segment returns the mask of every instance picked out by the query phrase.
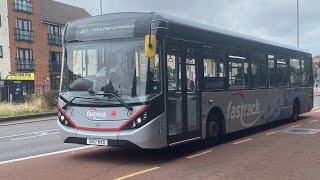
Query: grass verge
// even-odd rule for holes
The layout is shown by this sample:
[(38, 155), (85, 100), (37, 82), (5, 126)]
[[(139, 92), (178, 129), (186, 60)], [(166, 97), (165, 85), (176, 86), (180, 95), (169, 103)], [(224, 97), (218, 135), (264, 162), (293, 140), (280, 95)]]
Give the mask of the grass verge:
[(42, 113), (53, 112), (53, 110), (49, 108), (45, 105), (44, 100), (41, 98), (36, 98), (24, 103), (19, 104), (9, 103), (0, 103), (0, 117), (2, 118), (7, 117), (11, 117), (25, 115), (29, 115), (33, 114)]

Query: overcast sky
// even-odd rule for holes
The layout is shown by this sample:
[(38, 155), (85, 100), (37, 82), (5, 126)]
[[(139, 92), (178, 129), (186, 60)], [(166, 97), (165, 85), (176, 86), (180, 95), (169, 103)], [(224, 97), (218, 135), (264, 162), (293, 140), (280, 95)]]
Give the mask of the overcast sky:
[[(103, 13), (136, 11), (141, 12), (147, 12), (156, 11), (187, 19), (241, 33), (280, 43), (297, 47), (297, 41), (296, 0), (206, 0), (103, 0)], [(314, 0), (300, 0), (300, 48), (309, 50), (314, 56), (320, 54), (320, 15), (319, 13), (320, 1)], [(100, 0), (56, 0), (61, 2), (84, 8), (92, 15), (96, 15), (100, 14)]]

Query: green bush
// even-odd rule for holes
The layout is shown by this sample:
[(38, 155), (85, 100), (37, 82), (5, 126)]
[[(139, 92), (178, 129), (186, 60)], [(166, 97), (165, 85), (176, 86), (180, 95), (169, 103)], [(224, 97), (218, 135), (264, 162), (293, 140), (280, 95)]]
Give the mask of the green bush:
[(59, 94), (59, 91), (55, 91), (51, 90), (53, 91), (49, 91), (44, 94), (44, 101), (47, 107), (47, 108), (52, 109), (56, 107), (57, 105), (58, 98)]

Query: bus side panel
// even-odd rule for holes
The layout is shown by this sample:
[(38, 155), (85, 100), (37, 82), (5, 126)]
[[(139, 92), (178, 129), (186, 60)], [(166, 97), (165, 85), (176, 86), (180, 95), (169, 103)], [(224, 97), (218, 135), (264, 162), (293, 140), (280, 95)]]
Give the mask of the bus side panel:
[[(301, 112), (307, 112), (308, 106), (305, 105), (310, 104), (310, 97), (306, 98), (308, 95), (303, 88), (280, 88), (278, 89), (270, 89), (248, 90), (217, 92), (204, 92), (203, 94), (202, 111), (205, 116), (203, 116), (203, 121), (206, 121), (208, 114), (213, 107), (218, 107), (222, 110), (225, 119), (226, 133), (229, 133), (260, 125), (275, 121), (277, 120), (290, 118), (292, 114), (292, 108), (295, 98), (298, 97), (301, 102)], [(203, 123), (203, 128), (205, 131), (205, 123)]]
[(300, 113), (305, 113), (311, 111), (313, 107), (313, 88), (311, 87), (303, 87), (305, 88), (301, 88), (302, 93), (301, 91), (299, 98), (300, 100)]

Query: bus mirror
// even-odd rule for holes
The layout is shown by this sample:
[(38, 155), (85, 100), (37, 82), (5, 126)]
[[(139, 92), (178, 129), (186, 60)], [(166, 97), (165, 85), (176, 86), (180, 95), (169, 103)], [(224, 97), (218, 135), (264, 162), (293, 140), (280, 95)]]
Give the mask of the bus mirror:
[(149, 58), (154, 58), (156, 54), (156, 36), (154, 35), (146, 35), (145, 38), (145, 56)]

